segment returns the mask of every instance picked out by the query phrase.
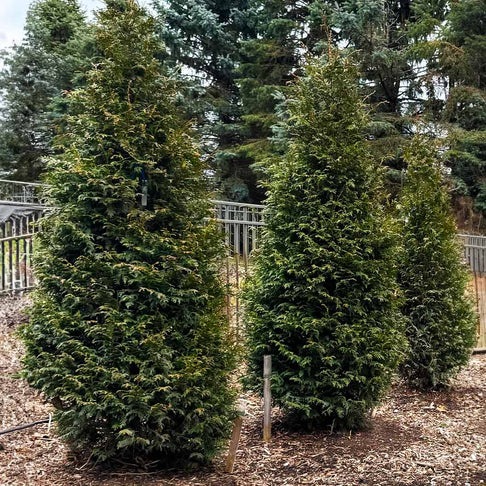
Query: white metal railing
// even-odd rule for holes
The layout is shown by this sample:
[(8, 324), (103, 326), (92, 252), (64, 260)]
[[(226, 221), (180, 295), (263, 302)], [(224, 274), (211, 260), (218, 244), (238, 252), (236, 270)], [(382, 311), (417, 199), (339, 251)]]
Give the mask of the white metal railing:
[(241, 203), (217, 200), (213, 200), (215, 218), (222, 226), (226, 243), (227, 252), (225, 263), (223, 279), (226, 285), (226, 308), (229, 320), (235, 333), (235, 338), (238, 342), (245, 332), (241, 317), (240, 290), (249, 269), (249, 261), (252, 252), (259, 247), (263, 228), (265, 224), (264, 215), (265, 205)]
[[(226, 277), (228, 310), (232, 306), (231, 314), (235, 321), (239, 321), (239, 298), (236, 293), (248, 269), (250, 255), (260, 244), (261, 234), (264, 224), (264, 205), (248, 204), (214, 200), (214, 218), (221, 223), (228, 251), (226, 258), (225, 271)], [(31, 269), (31, 258), (33, 246), (33, 233), (39, 230), (38, 222), (47, 208), (38, 204), (40, 200), (31, 199), (31, 203), (25, 202), (26, 213), (13, 213), (6, 222), (0, 222), (0, 292), (31, 289), (35, 284)], [(0, 207), (11, 202), (0, 201)]]
[(35, 280), (32, 273), (33, 233), (17, 236), (4, 237), (0, 238), (0, 292), (7, 292), (25, 290), (35, 287)]
[(252, 251), (259, 247), (262, 229), (265, 224), (264, 217), (264, 205), (241, 203), (217, 200), (213, 200), (215, 208), (214, 216), (217, 221), (221, 223), (225, 236), (227, 246), (230, 253), (241, 256), (243, 260), (244, 265), (247, 266), (249, 257)]
[(486, 236), (463, 234), (458, 235), (463, 244), (463, 255), (466, 262), (472, 272), (482, 274), (486, 274)]
[[(221, 224), (226, 242), (227, 252), (222, 277), (226, 287), (226, 310), (237, 340), (241, 339), (245, 332), (242, 317), (240, 298), (240, 288), (246, 277), (252, 252), (260, 246), (263, 229), (265, 225), (264, 205), (249, 204), (214, 200), (214, 217)], [(6, 222), (0, 223), (0, 293), (25, 290), (35, 287), (36, 283), (32, 271), (32, 257), (34, 232), (39, 230), (38, 220), (43, 212), (38, 200), (34, 199), (24, 204), (31, 206), (29, 214), (15, 214)], [(481, 275), (486, 275), (486, 236), (459, 234), (459, 238), (464, 244), (464, 258), (477, 279)]]
[[(251, 252), (258, 246), (261, 232), (261, 227), (264, 226), (263, 205), (214, 200), (215, 210), (215, 218), (222, 224), (225, 234), (226, 242), (232, 253), (241, 255), (246, 266)], [(0, 206), (14, 206), (17, 210), (30, 209), (40, 215), (47, 207), (43, 198), (42, 189), (49, 186), (45, 184), (0, 179)], [(12, 231), (8, 234), (4, 231), (0, 236), (20, 235), (31, 230), (22, 224), (25, 219), (29, 225), (29, 218), (11, 218), (11, 225)], [(24, 229), (17, 230), (24, 226)]]
[(14, 213), (6, 221), (0, 222), (0, 292), (7, 292), (17, 290), (26, 290), (35, 287), (35, 281), (32, 272), (33, 237), (38, 228), (38, 222), (43, 212), (42, 210), (33, 210), (32, 209), (25, 214), (19, 213)]
[[(265, 206), (261, 205), (218, 200), (213, 200), (215, 219), (221, 223), (224, 233), (228, 250), (228, 255), (234, 258), (234, 265), (238, 270), (242, 265), (246, 271), (251, 253), (260, 245), (262, 230), (265, 225), (264, 212)], [(14, 205), (23, 208), (32, 210), (31, 214), (15, 214), (6, 223), (0, 223), (0, 238), (7, 238), (13, 236), (20, 236), (33, 232), (33, 222), (39, 218), (46, 207), (42, 197), (42, 187), (49, 187), (44, 184), (4, 180), (0, 178), (0, 206)], [(486, 273), (486, 236), (460, 234), (459, 238), (464, 242), (464, 256), (465, 260), (473, 272)]]
[(37, 183), (25, 182), (0, 179), (0, 203), (6, 204), (7, 203), (14, 203), (17, 205), (25, 206), (26, 205), (43, 206), (44, 202), (42, 198), (42, 188), (48, 185)]
[(39, 209), (40, 210), (29, 211), (22, 213), (12, 213), (6, 221), (0, 221), (0, 238), (21, 236), (35, 232), (38, 228), (38, 222), (44, 211)]

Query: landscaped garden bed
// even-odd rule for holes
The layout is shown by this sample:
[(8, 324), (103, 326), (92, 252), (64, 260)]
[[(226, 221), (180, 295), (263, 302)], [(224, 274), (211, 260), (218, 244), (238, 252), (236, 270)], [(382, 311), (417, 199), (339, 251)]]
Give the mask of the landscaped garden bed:
[[(133, 485), (292, 485), (299, 484), (332, 485), (472, 485), (486, 484), (486, 355), (473, 355), (469, 365), (459, 376), (450, 390), (420, 394), (398, 382), (394, 385), (383, 405), (375, 412), (368, 429), (358, 433), (337, 433), (330, 435), (328, 430), (310, 433), (303, 430), (290, 430), (279, 419), (279, 410), (274, 410), (273, 440), (267, 445), (261, 439), (262, 406), (259, 397), (247, 395), (247, 412), (233, 474), (223, 473), (224, 454), (212, 467), (195, 472), (155, 471), (122, 462), (101, 469), (86, 462), (87, 457), (74, 457), (56, 434), (54, 427), (49, 430), (47, 424), (0, 436), (0, 485), (11, 485)], [(19, 370), (23, 348), (13, 332), (26, 318), (22, 312), (29, 302), (28, 297), (3, 297), (0, 301), (0, 387), (1, 406), (0, 428), (3, 429), (47, 418), (51, 408), (36, 391), (32, 390), (25, 382), (11, 376)]]

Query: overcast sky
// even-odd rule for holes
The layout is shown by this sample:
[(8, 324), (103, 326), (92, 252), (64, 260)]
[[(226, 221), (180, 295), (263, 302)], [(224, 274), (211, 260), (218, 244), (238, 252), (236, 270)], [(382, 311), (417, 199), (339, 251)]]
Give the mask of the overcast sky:
[[(20, 43), (22, 39), (23, 28), (28, 7), (32, 0), (0, 0), (0, 50), (10, 46), (15, 42)], [(92, 10), (102, 6), (102, 0), (80, 0), (80, 3), (87, 12), (91, 12)]]

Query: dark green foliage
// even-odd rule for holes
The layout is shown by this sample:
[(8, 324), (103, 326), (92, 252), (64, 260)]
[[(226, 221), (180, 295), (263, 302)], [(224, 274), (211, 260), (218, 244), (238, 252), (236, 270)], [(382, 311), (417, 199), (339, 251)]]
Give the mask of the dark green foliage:
[(0, 174), (23, 180), (37, 180), (44, 166), (43, 157), (52, 153), (51, 144), (58, 118), (65, 112), (66, 107), (63, 99), (63, 91), (72, 89), (83, 83), (82, 72), (87, 66), (92, 55), (91, 36), (77, 0), (35, 0), (28, 10), (23, 43), (3, 53), (3, 69), (0, 73), (0, 88), (3, 93), (3, 107), (0, 122)]
[(270, 168), (269, 196), (264, 243), (246, 292), (246, 314), (249, 336), (249, 386), (260, 390), (263, 355), (271, 354), (273, 358), (272, 392), (276, 403), (295, 419), (316, 426), (331, 424), (352, 428), (362, 426), (366, 414), (383, 396), (403, 352), (404, 343), (401, 318), (397, 308), (397, 291), (393, 253), (394, 239), (379, 203), (381, 172), (368, 151), (362, 133), (368, 122), (357, 87), (357, 69), (349, 60), (334, 52), (327, 64), (312, 63), (306, 67), (306, 74), (290, 91), (288, 130), (290, 137), (289, 152), (283, 160), (275, 162)]
[[(442, 95), (450, 82), (451, 87), (470, 82), (473, 72), (479, 80), (481, 67), (482, 5), (485, 0), (468, 0), (450, 4), (445, 0), (420, 0), (395, 2), (378, 0), (363, 1), (349, 0), (306, 0), (298, 2), (286, 0), (232, 0), (228, 2), (212, 1), (154, 0), (168, 23), (163, 35), (169, 46), (170, 58), (186, 68), (185, 73), (194, 81), (192, 93), (184, 99), (189, 112), (199, 120), (204, 138), (204, 148), (213, 163), (223, 198), (258, 202), (264, 198), (264, 192), (257, 184), (265, 179), (265, 167), (271, 158), (282, 156), (281, 146), (274, 141), (279, 100), (295, 75), (300, 75), (304, 52), (318, 53), (327, 48), (327, 30), (331, 35), (331, 41), (355, 50), (360, 63), (362, 90), (374, 110), (373, 121), (384, 129), (369, 131), (370, 148), (374, 156), (389, 166), (391, 174), (403, 168), (403, 146), (411, 133), (411, 120), (418, 115), (437, 121), (441, 120), (444, 103)], [(391, 178), (388, 186), (394, 194), (400, 188)], [(478, 105), (476, 116), (469, 123), (475, 123), (482, 113)], [(461, 119), (467, 120), (467, 105)]]
[(215, 175), (224, 197), (233, 200), (248, 200), (256, 190), (255, 177), (246, 164), (240, 164), (231, 149), (242, 139), (239, 128), (241, 112), (241, 106), (238, 89), (235, 81), (237, 65), (240, 59), (240, 42), (253, 34), (253, 23), (248, 6), (248, 0), (189, 0), (174, 0), (166, 1), (154, 0), (154, 5), (163, 18), (161, 35), (168, 48), (168, 61), (178, 67), (182, 66), (182, 73), (186, 86), (184, 101), (184, 107), (189, 116), (197, 120), (203, 143), (202, 147), (215, 171)]
[[(437, 97), (435, 89), (439, 78), (436, 71), (435, 47), (430, 40), (436, 38), (444, 19), (447, 0), (413, 0), (394, 1), (372, 0), (364, 2), (359, 0), (334, 1), (328, 19), (335, 39), (355, 50), (360, 63), (362, 92), (373, 109), (372, 117), (373, 121), (369, 135), (370, 149), (375, 157), (390, 168), (387, 185), (392, 195), (396, 194), (400, 187), (392, 175), (403, 168), (403, 146), (410, 135), (410, 120), (419, 114), (436, 119), (444, 102)], [(375, 131), (375, 123), (388, 125), (388, 129)]]
[[(265, 168), (271, 158), (283, 156), (278, 146), (272, 143), (271, 139), (274, 134), (274, 127), (280, 122), (277, 114), (281, 93), (285, 93), (288, 85), (301, 70), (302, 58), (306, 48), (311, 52), (325, 35), (322, 29), (322, 19), (323, 6), (320, 1), (308, 0), (298, 2), (287, 0), (274, 0), (268, 1), (250, 0), (249, 4), (252, 9), (255, 22), (253, 37), (241, 43), (240, 55), (241, 59), (238, 70), (237, 80), (240, 91), (242, 111), (239, 143), (231, 149), (235, 162), (240, 166), (248, 168), (260, 182), (266, 181)], [(263, 198), (265, 192), (253, 190), (251, 199), (258, 201)]]
[(452, 168), (453, 174), (467, 186), (467, 193), (472, 199), (472, 206), (478, 211), (485, 213), (486, 209), (484, 202), (484, 178), (486, 174), (486, 113), (486, 0), (465, 0), (451, 3), (451, 8), (447, 18), (448, 22), (440, 52), (440, 71), (447, 76), (451, 88), (442, 116), (442, 120), (455, 125), (454, 130), (449, 130), (451, 134), (451, 149), (446, 156), (448, 165)]
[(199, 120), (205, 146), (216, 173), (222, 196), (231, 200), (260, 202), (265, 196), (259, 184), (266, 158), (280, 154), (268, 139), (273, 135), (272, 126), (278, 122), (275, 112), (279, 94), (300, 68), (303, 48), (315, 49), (322, 37), (323, 2), (314, 0), (299, 2), (284, 0), (243, 0), (219, 1), (154, 0), (156, 7), (168, 22), (162, 34), (168, 45), (170, 59), (185, 67), (187, 76), (191, 81), (193, 97), (187, 95), (185, 101), (189, 112)]
[(406, 34), (406, 24), (410, 19), (411, 13), (410, 2), (383, 2), (383, 0), (371, 0), (364, 3), (358, 0), (352, 0), (343, 2), (337, 2), (331, 17), (331, 25), (339, 28), (339, 37), (348, 41), (358, 52), (361, 59), (361, 68), (364, 78), (370, 81), (370, 95), (374, 103), (382, 103), (379, 110), (393, 113), (397, 113), (400, 105), (400, 81), (409, 68), (409, 55), (406, 49), (408, 42), (408, 38)]
[(486, 174), (486, 130), (479, 131), (451, 130), (450, 143), (451, 141), (451, 148), (444, 155), (445, 162), (451, 169), (453, 176), (461, 181), (467, 189), (467, 194), (473, 198), (477, 207), (477, 196)]
[[(103, 59), (88, 75), (87, 87), (73, 92), (70, 98), (76, 115), (69, 117), (65, 135), (59, 140), (64, 153), (50, 161), (47, 180), (53, 186), (48, 195), (59, 210), (46, 218), (37, 241), (36, 274), (39, 280), (29, 323), (22, 332), (27, 350), (24, 373), (29, 383), (43, 391), (56, 407), (60, 434), (76, 448), (89, 448), (100, 461), (115, 456), (153, 456), (166, 463), (203, 463), (214, 457), (230, 429), (234, 396), (227, 382), (234, 363), (234, 350), (228, 338), (228, 324), (223, 312), (224, 292), (217, 274), (221, 244), (218, 230), (205, 220), (211, 214), (204, 174), (205, 166), (193, 144), (188, 127), (173, 106), (177, 95), (173, 81), (163, 74), (154, 54), (162, 49), (153, 34), (153, 22), (134, 0), (109, 2), (106, 10), (100, 12), (96, 37)], [(140, 202), (146, 178), (148, 197), (146, 207)]]
[(401, 203), (403, 226), (403, 258), (401, 266), (401, 284), (405, 299), (403, 311), (408, 319), (407, 334), (410, 345), (410, 353), (402, 368), (402, 372), (412, 385), (421, 388), (436, 388), (446, 385), (468, 361), (475, 339), (476, 319), (471, 300), (465, 295), (469, 276), (466, 267), (462, 262), (460, 249), (456, 234), (456, 228), (451, 214), (449, 197), (441, 176), (441, 165), (435, 154), (433, 142), (416, 135), (405, 155), (408, 165), (406, 182)]
[(451, 123), (455, 123), (466, 130), (480, 130), (486, 128), (486, 91), (475, 88), (464, 86), (460, 86), (451, 90), (443, 114), (444, 120)]
[(442, 52), (442, 63), (444, 71), (448, 74), (452, 87), (463, 83), (481, 89), (486, 89), (486, 0), (463, 0), (451, 2), (451, 9), (447, 17), (448, 23), (448, 28), (445, 34), (447, 42)]
[[(222, 154), (230, 163), (240, 167), (240, 173), (246, 172), (246, 178), (252, 174), (262, 178), (262, 169), (274, 151), (270, 140), (273, 125), (277, 124), (276, 108), (278, 103), (277, 94), (285, 89), (287, 84), (292, 78), (292, 72), (298, 64), (297, 47), (293, 32), (300, 32), (300, 25), (295, 15), (300, 8), (285, 0), (267, 2), (253, 1), (252, 6), (258, 13), (255, 23), (255, 35), (250, 39), (242, 43), (240, 51), (241, 59), (237, 74), (242, 111), (238, 143), (228, 149), (231, 159), (226, 153)], [(259, 203), (264, 197), (264, 191), (253, 191), (251, 199)]]

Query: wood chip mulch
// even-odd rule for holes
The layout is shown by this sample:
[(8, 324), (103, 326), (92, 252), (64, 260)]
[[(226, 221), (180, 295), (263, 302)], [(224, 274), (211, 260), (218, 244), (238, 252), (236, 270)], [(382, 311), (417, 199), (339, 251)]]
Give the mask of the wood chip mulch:
[[(262, 410), (260, 398), (248, 396), (247, 412), (233, 475), (223, 472), (224, 455), (212, 466), (196, 472), (146, 470), (127, 465), (96, 467), (73, 455), (56, 435), (54, 426), (48, 430), (47, 424), (0, 436), (0, 486), (21, 485), (49, 486), (182, 485), (246, 486), (261, 485), (366, 485), (375, 486), (408, 485), (413, 486), (486, 485), (486, 355), (473, 355), (468, 368), (462, 372), (450, 390), (423, 394), (409, 389), (402, 383), (395, 384), (387, 399), (371, 420), (370, 428), (359, 433), (330, 435), (328, 431), (310, 433), (287, 430), (279, 419), (279, 411), (275, 410), (274, 436), (268, 445), (261, 441)], [(47, 418), (51, 409), (39, 394), (22, 381), (11, 376), (19, 370), (22, 348), (13, 331), (27, 318), (21, 313), (28, 303), (28, 297), (0, 297), (0, 430)]]

